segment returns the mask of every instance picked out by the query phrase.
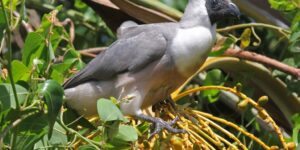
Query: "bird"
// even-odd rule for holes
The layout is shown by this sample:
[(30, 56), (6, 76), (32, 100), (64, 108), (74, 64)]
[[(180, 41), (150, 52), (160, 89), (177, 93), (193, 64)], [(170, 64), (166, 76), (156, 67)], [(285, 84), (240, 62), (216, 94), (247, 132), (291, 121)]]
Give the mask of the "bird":
[(172, 127), (174, 121), (171, 123), (165, 121), (160, 118), (145, 115), (142, 110), (168, 98), (172, 92), (181, 86), (184, 82), (198, 71), (199, 67), (203, 64), (216, 41), (216, 30), (217, 22), (221, 21), (227, 18), (237, 18), (241, 15), (237, 6), (229, 0), (189, 0), (183, 16), (179, 22), (174, 22), (158, 23), (139, 25), (134, 22), (130, 21), (123, 23), (118, 30), (117, 40), (95, 58), (88, 63), (86, 67), (81, 70), (63, 84), (67, 106), (73, 109), (83, 116), (88, 117), (97, 115), (97, 99), (104, 98), (114, 97), (120, 100), (120, 109), (124, 115), (128, 115), (154, 124), (154, 133), (159, 133), (163, 128), (173, 133), (181, 133), (185, 131)]

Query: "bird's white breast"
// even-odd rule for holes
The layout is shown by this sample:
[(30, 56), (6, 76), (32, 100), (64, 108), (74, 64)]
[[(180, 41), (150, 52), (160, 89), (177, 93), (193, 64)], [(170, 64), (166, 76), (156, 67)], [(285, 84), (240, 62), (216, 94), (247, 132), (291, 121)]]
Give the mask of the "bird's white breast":
[(175, 63), (176, 67), (178, 70), (182, 75), (190, 76), (192, 71), (195, 71), (195, 67), (198, 67), (197, 68), (206, 60), (207, 56), (216, 40), (215, 25), (211, 28), (201, 27), (203, 26), (197, 26), (199, 27), (187, 28), (180, 28), (178, 29), (175, 37), (172, 42), (171, 49), (172, 56)]

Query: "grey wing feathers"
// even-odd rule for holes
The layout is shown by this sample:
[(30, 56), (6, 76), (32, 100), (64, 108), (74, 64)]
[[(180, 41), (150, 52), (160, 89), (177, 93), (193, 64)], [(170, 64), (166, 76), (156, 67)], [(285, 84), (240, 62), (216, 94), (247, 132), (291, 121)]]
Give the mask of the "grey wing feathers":
[(149, 32), (143, 32), (135, 36), (128, 38), (121, 39), (117, 41), (108, 48), (105, 52), (101, 53), (94, 59), (82, 70), (64, 84), (64, 88), (68, 88), (76, 86), (79, 84), (92, 80), (107, 80), (112, 78), (121, 73), (129, 71), (132, 72), (138, 71), (146, 66), (151, 63), (160, 58), (164, 55), (167, 48), (167, 41), (162, 33), (154, 31)]

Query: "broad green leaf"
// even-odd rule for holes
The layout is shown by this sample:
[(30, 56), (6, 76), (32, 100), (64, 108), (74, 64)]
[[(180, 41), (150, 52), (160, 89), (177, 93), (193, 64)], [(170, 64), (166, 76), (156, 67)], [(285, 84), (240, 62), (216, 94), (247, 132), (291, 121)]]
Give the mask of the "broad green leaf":
[(138, 138), (137, 132), (136, 131), (134, 127), (126, 125), (120, 125), (119, 127), (119, 131), (115, 138), (116, 140), (120, 140), (129, 142), (133, 142), (137, 140)]
[(51, 73), (51, 78), (61, 84), (64, 82), (64, 75), (62, 73), (55, 70), (54, 69)]
[(27, 81), (30, 77), (30, 71), (22, 62), (18, 60), (14, 60), (12, 63), (12, 71), (14, 82), (18, 82), (20, 80)]
[(50, 140), (48, 139), (50, 145), (59, 145), (66, 146), (68, 143), (67, 133), (66, 132), (62, 126), (57, 123), (55, 123), (53, 128), (53, 132), (52, 136)]
[(57, 117), (60, 111), (61, 107), (63, 103), (63, 99), (64, 91), (61, 85), (55, 81), (53, 80), (47, 80), (42, 86), (41, 90), (40, 92), (48, 107), (48, 117), (49, 127), (49, 131), (48, 135), (49, 139), (51, 138), (53, 127)]
[(117, 135), (119, 131), (120, 121), (109, 121), (111, 122), (106, 122), (104, 132), (103, 139), (107, 140), (111, 140)]
[(37, 142), (44, 137), (47, 133), (48, 129), (47, 116), (41, 113), (38, 113), (22, 121), (20, 125), (15, 129), (17, 132), (16, 146), (14, 149), (22, 150), (26, 150), (33, 149), (34, 146), (36, 142)]
[[(13, 90), (11, 84), (0, 84), (0, 101), (1, 109), (0, 111), (3, 111), (11, 108), (15, 109), (16, 107), (15, 98), (13, 92)], [(20, 104), (22, 104), (26, 98), (28, 94), (29, 94), (27, 90), (21, 86), (17, 84), (15, 84), (18, 98)]]
[[(218, 69), (214, 69), (214, 70), (208, 72), (205, 79), (203, 84), (206, 85), (222, 85), (224, 83), (225, 79), (223, 75), (222, 76), (222, 71)], [(219, 97), (219, 92), (221, 91), (217, 90), (206, 90), (201, 93), (201, 95), (208, 99), (210, 103), (216, 102), (217, 101)]]
[(120, 125), (117, 133), (115, 137), (112, 139), (108, 141), (107, 145), (105, 145), (105, 149), (130, 149), (131, 143), (132, 142), (136, 141), (138, 138), (137, 131), (132, 126), (124, 125)]
[(101, 99), (97, 101), (97, 108), (100, 119), (104, 122), (115, 121), (126, 121), (126, 120), (123, 115), (119, 108), (110, 100), (105, 99)]
[(33, 64), (33, 60), (36, 59), (45, 59), (45, 56), (48, 55), (44, 53), (46, 53), (45, 44), (45, 39), (40, 33), (36, 32), (32, 32), (28, 34), (26, 39), (25, 42), (23, 50), (22, 62), (27, 66), (31, 66)]

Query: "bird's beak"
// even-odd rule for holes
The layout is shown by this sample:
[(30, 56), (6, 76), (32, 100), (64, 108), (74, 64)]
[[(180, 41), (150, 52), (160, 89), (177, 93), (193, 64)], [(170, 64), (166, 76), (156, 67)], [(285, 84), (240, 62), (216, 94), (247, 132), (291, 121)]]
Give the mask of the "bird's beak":
[(239, 9), (234, 3), (230, 3), (229, 6), (230, 15), (235, 18), (238, 18), (239, 19), (241, 14)]

